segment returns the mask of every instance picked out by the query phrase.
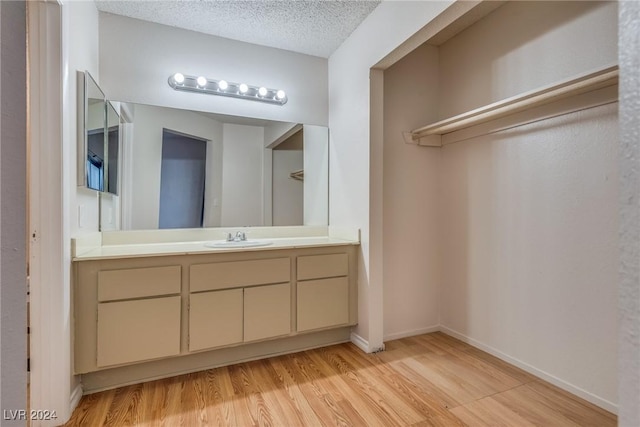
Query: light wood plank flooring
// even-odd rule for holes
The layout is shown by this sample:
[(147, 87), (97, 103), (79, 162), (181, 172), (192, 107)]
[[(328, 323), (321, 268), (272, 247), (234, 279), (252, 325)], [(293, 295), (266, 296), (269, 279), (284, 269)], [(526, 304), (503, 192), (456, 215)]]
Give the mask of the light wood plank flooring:
[(116, 389), (83, 397), (67, 426), (255, 426), (465, 426), (615, 426), (617, 421), (614, 415), (557, 388), (488, 354), (441, 333), (433, 333), (386, 343), (387, 351), (367, 356), (350, 343), (195, 373)]

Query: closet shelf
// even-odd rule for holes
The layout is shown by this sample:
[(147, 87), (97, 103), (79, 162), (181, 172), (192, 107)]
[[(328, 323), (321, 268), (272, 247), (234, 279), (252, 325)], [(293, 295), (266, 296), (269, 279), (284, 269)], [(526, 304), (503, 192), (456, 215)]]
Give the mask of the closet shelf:
[(520, 112), (560, 100), (617, 84), (618, 80), (618, 66), (614, 65), (598, 71), (587, 74), (555, 84), (517, 95), (416, 129), (410, 132), (402, 132), (406, 143), (423, 146), (442, 147), (442, 141), (441, 136), (452, 132)]

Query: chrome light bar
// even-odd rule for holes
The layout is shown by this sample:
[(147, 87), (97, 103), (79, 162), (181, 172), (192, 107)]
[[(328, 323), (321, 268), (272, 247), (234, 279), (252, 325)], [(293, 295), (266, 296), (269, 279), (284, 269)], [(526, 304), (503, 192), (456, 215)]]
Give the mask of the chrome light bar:
[(177, 73), (172, 75), (168, 79), (168, 84), (175, 90), (231, 97), (268, 103), (283, 106), (288, 100), (287, 95), (283, 90), (254, 86), (243, 83), (236, 83), (219, 80), (209, 79), (202, 76), (193, 76)]

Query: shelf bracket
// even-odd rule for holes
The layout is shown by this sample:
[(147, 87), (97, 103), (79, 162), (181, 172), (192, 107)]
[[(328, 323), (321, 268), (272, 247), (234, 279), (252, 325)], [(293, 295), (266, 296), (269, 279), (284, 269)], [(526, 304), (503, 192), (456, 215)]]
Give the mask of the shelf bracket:
[(403, 138), (405, 143), (415, 145), (429, 147), (442, 147), (441, 135), (435, 134), (427, 135), (423, 136), (419, 136), (411, 132), (403, 132)]

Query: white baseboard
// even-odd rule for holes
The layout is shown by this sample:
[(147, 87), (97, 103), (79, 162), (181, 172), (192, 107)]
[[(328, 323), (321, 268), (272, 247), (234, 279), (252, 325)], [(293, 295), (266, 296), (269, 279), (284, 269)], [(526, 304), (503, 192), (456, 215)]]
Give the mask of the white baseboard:
[(359, 348), (364, 352), (369, 353), (373, 352), (369, 349), (369, 342), (354, 332), (351, 332), (350, 336), (351, 342)]
[(617, 405), (611, 402), (578, 387), (530, 365), (518, 359), (512, 357), (490, 346), (484, 344), (463, 334), (440, 324), (440, 331), (444, 333), (460, 340), (490, 354), (523, 370), (552, 384), (585, 400), (616, 415), (618, 411)]
[(70, 397), (70, 409), (69, 414), (72, 415), (74, 410), (78, 405), (83, 395), (82, 383), (79, 383), (74, 389)]
[(436, 332), (440, 331), (440, 325), (434, 325), (429, 327), (400, 332), (392, 333), (384, 336), (382, 341), (390, 341), (403, 338), (424, 334)]

